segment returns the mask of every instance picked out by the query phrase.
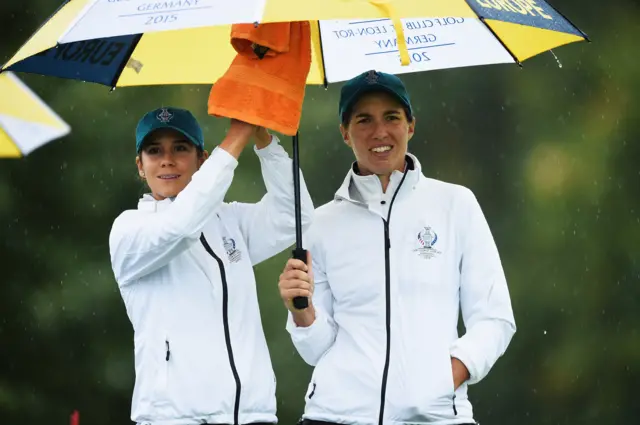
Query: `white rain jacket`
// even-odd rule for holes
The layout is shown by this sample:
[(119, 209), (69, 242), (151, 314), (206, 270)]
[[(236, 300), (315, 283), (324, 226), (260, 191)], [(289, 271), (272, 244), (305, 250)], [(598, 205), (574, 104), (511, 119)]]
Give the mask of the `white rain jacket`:
[[(112, 267), (134, 331), (136, 381), (133, 395), (131, 419), (140, 424), (163, 425), (189, 425), (205, 423), (245, 424), (252, 422), (276, 422), (275, 378), (261, 322), (253, 266), (281, 252), (295, 241), (292, 162), (274, 136), (269, 146), (256, 151), (260, 161), (267, 194), (256, 204), (222, 203), (238, 163), (235, 158), (221, 148), (216, 148), (196, 173), (187, 187), (173, 200), (156, 201), (148, 194), (141, 199), (136, 210), (125, 211), (114, 222), (109, 241)], [(313, 214), (312, 202), (301, 176), (302, 228), (307, 228)]]
[[(352, 424), (446, 424), (473, 423), (472, 407), (467, 397), (467, 385), (480, 381), (505, 351), (516, 329), (506, 281), (493, 237), (475, 196), (466, 188), (423, 177), (416, 156), (408, 155), (408, 171), (393, 173), (386, 195), (377, 176), (359, 176), (351, 170), (333, 200), (317, 209), (310, 229), (305, 235), (313, 260), (315, 321), (310, 327), (296, 327), (290, 313), (286, 326), (301, 357), (315, 367), (306, 397), (304, 418)], [(471, 378), (454, 392), (450, 356), (460, 359), (468, 368)], [(460, 307), (466, 328), (464, 336), (458, 337), (457, 327)]]

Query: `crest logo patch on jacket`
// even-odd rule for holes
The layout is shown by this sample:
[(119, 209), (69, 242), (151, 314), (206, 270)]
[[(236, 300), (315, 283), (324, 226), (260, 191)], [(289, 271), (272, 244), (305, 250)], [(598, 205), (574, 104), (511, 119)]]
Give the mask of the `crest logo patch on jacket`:
[(438, 240), (438, 235), (432, 228), (428, 226), (423, 228), (417, 235), (417, 241), (418, 247), (413, 251), (418, 252), (419, 256), (425, 259), (430, 259), (442, 252), (434, 248), (434, 246)]
[(223, 245), (226, 251), (228, 258), (231, 263), (236, 263), (241, 261), (242, 256), (240, 250), (236, 249), (236, 244), (234, 238), (228, 238), (223, 236)]

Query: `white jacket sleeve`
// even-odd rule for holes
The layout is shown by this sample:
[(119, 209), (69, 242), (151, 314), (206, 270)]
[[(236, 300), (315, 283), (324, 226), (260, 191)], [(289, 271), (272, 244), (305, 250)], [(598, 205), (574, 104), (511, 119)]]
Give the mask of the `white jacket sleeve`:
[(497, 248), (488, 224), (474, 194), (467, 189), (458, 210), (458, 220), (463, 223), (459, 238), (462, 247), (461, 260), (460, 302), (466, 333), (454, 342), (450, 350), (452, 357), (456, 357), (465, 364), (470, 374), (469, 384), (475, 384), (484, 378), (498, 359), (504, 354), (516, 330), (515, 322), (506, 280)]
[[(314, 282), (314, 291), (312, 301), (316, 314), (315, 320), (309, 327), (298, 327), (293, 320), (293, 315), (289, 311), (286, 325), (286, 329), (289, 333), (295, 348), (304, 361), (314, 367), (334, 343), (337, 333), (337, 326), (333, 317), (333, 309), (334, 299), (325, 271), (322, 252), (319, 246), (310, 241), (308, 248), (311, 253)], [(315, 230), (313, 225), (310, 233)]]
[[(268, 146), (262, 149), (253, 148), (260, 160), (262, 174), (267, 192), (258, 203), (244, 203), (234, 202), (230, 203), (248, 249), (252, 264), (255, 265), (281, 252), (295, 242), (295, 215), (292, 161), (276, 137), (272, 135), (272, 141)], [(306, 230), (310, 224), (313, 216), (314, 207), (301, 172), (300, 174), (301, 216), (302, 230)]]
[(205, 224), (212, 215), (212, 211), (221, 204), (233, 178), (234, 171), (238, 163), (234, 157), (221, 148), (216, 148), (196, 173), (192, 177), (191, 181), (166, 210), (150, 214), (141, 215), (136, 211), (128, 211), (119, 216), (114, 222), (109, 239), (111, 261), (114, 275), (121, 287), (168, 264), (171, 260), (197, 242)]

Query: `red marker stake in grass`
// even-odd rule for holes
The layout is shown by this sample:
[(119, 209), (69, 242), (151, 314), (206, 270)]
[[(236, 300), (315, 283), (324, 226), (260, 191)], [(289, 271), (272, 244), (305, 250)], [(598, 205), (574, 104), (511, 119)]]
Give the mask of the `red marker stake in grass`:
[(79, 425), (79, 412), (76, 410), (74, 410), (70, 417), (70, 425)]

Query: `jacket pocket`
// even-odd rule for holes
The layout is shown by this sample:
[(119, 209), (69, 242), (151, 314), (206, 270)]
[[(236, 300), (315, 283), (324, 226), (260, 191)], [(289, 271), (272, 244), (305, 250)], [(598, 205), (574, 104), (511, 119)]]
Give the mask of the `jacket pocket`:
[(171, 362), (171, 349), (169, 337), (165, 336), (162, 340), (162, 345), (158, 344), (153, 356), (157, 359), (156, 366), (156, 372), (154, 390), (154, 404), (158, 405), (162, 404), (166, 401), (168, 384), (167, 385), (169, 363)]
[(316, 388), (316, 383), (312, 381), (312, 382), (309, 383), (306, 398), (308, 402), (315, 394)]
[(439, 349), (440, 353), (437, 355), (436, 368), (432, 370), (433, 376), (431, 377), (437, 386), (434, 390), (434, 403), (442, 408), (447, 407), (451, 413), (458, 410), (455, 406), (455, 396), (456, 398), (454, 379), (450, 353), (444, 346)]
[(454, 379), (453, 370), (452, 366), (450, 367), (451, 383), (451, 391), (450, 395), (453, 413), (456, 417), (458, 413), (458, 411), (457, 413), (456, 400), (455, 383)]

